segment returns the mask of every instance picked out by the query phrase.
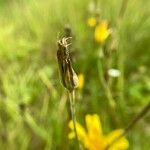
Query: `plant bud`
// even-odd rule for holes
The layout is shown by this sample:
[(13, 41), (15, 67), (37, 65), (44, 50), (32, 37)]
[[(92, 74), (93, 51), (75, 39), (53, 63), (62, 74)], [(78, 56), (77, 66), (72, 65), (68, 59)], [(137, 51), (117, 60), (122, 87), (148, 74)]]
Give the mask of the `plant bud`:
[(59, 40), (58, 43), (57, 57), (58, 61), (59, 68), (61, 79), (63, 86), (71, 92), (72, 91), (78, 86), (78, 78), (74, 70), (73, 70), (69, 54), (68, 48), (67, 48), (69, 44), (67, 42), (68, 39), (71, 39), (69, 38), (62, 38), (62, 40)]

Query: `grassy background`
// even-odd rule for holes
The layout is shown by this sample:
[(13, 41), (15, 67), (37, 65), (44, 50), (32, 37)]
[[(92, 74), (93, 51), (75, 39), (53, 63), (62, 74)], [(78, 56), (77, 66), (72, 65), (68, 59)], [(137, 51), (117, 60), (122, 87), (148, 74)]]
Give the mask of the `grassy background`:
[[(67, 111), (66, 107), (67, 99), (67, 93), (60, 83), (56, 55), (58, 37), (63, 34), (65, 25), (69, 24), (71, 28), (73, 36), (73, 44), (71, 48), (71, 54), (73, 58), (73, 65), (77, 73), (83, 73), (85, 77), (85, 84), (83, 90), (76, 90), (76, 104), (77, 120), (84, 124), (84, 118), (87, 113), (96, 113), (100, 115), (102, 121), (104, 133), (107, 133), (116, 128), (124, 128), (128, 123), (142, 108), (150, 99), (150, 72), (149, 68), (150, 62), (150, 22), (149, 13), (150, 1), (146, 0), (137, 1), (135, 0), (128, 0), (128, 4), (124, 16), (118, 24), (118, 15), (121, 7), (122, 1), (102, 0), (98, 1), (101, 17), (108, 20), (112, 29), (114, 30), (114, 37), (110, 37), (104, 47), (106, 53), (101, 62), (102, 66), (98, 65), (100, 48), (98, 44), (94, 42), (94, 30), (87, 26), (87, 20), (90, 16), (88, 9), (90, 0), (48, 0), (0, 0), (0, 149), (5, 150), (22, 150), (31, 149), (46, 150), (71, 149), (75, 144), (67, 139)], [(150, 118), (148, 114), (132, 129), (128, 135), (131, 150), (148, 150), (150, 146)], [(121, 72), (121, 76), (116, 79), (110, 78), (108, 85), (116, 104), (116, 109), (112, 112), (108, 100), (108, 91), (103, 87), (101, 78), (109, 68), (118, 68)], [(115, 46), (111, 49), (111, 40)], [(109, 51), (113, 49), (114, 47), (114, 51)]]

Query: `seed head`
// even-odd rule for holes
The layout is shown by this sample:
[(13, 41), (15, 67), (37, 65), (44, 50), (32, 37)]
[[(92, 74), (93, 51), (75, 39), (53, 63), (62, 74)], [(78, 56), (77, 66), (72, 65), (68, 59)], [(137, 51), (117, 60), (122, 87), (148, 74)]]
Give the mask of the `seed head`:
[(59, 68), (61, 79), (63, 86), (70, 91), (73, 91), (78, 85), (78, 78), (73, 68), (72, 67), (72, 66), (69, 53), (68, 46), (71, 44), (66, 41), (72, 37), (68, 37), (70, 38), (62, 38), (62, 39), (58, 41), (58, 45), (57, 56)]

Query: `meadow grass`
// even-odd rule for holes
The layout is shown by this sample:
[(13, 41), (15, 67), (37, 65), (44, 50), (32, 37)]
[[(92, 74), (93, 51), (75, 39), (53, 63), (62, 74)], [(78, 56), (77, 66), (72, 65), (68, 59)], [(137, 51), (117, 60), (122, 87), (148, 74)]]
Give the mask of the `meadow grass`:
[[(72, 45), (70, 49), (74, 68), (77, 74), (83, 73), (85, 80), (84, 86), (82, 90), (76, 89), (76, 116), (77, 120), (84, 124), (84, 118), (86, 114), (90, 114), (97, 113), (101, 118), (104, 132), (107, 133), (113, 129), (118, 128), (125, 128), (130, 121), (150, 100), (150, 73), (149, 69), (150, 59), (150, 22), (149, 11), (150, 3), (148, 0), (143, 0), (139, 1), (133, 0), (128, 0), (127, 6), (122, 16), (118, 16), (122, 5), (122, 1), (102, 0), (97, 0), (97, 6), (100, 11), (100, 17), (109, 21), (109, 26), (113, 31), (112, 35), (107, 39), (106, 44), (100, 46), (100, 44), (95, 42), (94, 37), (94, 29), (87, 26), (87, 19), (92, 15), (88, 10), (90, 0), (34, 0), (1, 0), (0, 3), (0, 149), (5, 150), (26, 150), (30, 149), (47, 150), (65, 150), (74, 148), (75, 142), (68, 139), (68, 115), (67, 111), (68, 99), (66, 91), (60, 83), (59, 77), (57, 59), (56, 61), (57, 42), (60, 36), (64, 36), (64, 26), (69, 25), (72, 32)], [(130, 145), (129, 150), (148, 150), (150, 146), (150, 118), (147, 114), (127, 135)], [(109, 68), (117, 68), (122, 74), (117, 78), (107, 77), (106, 73)], [(111, 100), (115, 102), (115, 109), (110, 103)]]

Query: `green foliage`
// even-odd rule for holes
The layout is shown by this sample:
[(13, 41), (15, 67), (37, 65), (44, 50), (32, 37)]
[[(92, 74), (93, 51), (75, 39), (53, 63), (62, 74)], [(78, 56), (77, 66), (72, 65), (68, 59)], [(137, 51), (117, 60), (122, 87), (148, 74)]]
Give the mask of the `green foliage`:
[[(90, 113), (96, 113), (100, 115), (104, 129), (106, 133), (115, 128), (124, 128), (128, 123), (141, 109), (150, 99), (150, 73), (149, 69), (150, 59), (149, 60), (150, 52), (150, 23), (149, 12), (150, 1), (146, 0), (139, 1), (133, 0), (128, 0), (127, 8), (123, 18), (119, 21), (118, 15), (123, 1), (103, 0), (98, 0), (98, 8), (99, 6), (101, 18), (108, 20), (110, 27), (113, 31), (113, 35), (109, 37), (103, 48), (94, 41), (94, 29), (87, 26), (87, 20), (91, 15), (88, 10), (90, 0), (28, 0), (24, 1), (18, 0), (1, 0), (0, 3), (0, 94), (0, 149), (5, 150), (31, 150), (35, 149), (42, 150), (56, 150), (61, 149), (66, 150), (74, 147), (74, 143), (67, 139), (68, 128), (67, 97), (67, 93), (60, 84), (59, 78), (58, 67), (56, 59), (56, 43), (58, 39), (64, 32), (64, 26), (69, 25), (72, 31), (73, 40), (73, 44), (71, 48), (71, 54), (73, 58), (73, 65), (77, 73), (83, 73), (85, 77), (85, 84), (83, 90), (76, 90), (76, 104), (77, 120), (83, 122), (85, 114)], [(148, 150), (150, 138), (150, 118), (147, 116), (133, 129), (130, 132), (128, 136), (131, 150)], [(102, 80), (101, 76), (107, 73), (108, 68), (118, 68), (121, 72), (121, 76), (116, 79), (112, 78), (108, 81), (109, 90), (103, 86)], [(100, 53), (106, 55), (108, 51), (112, 47), (116, 50), (108, 57), (103, 57), (101, 61), (103, 69), (99, 68), (98, 63)], [(109, 98), (113, 99), (117, 105), (113, 114), (109, 102)], [(108, 94), (110, 89), (112, 97)]]

